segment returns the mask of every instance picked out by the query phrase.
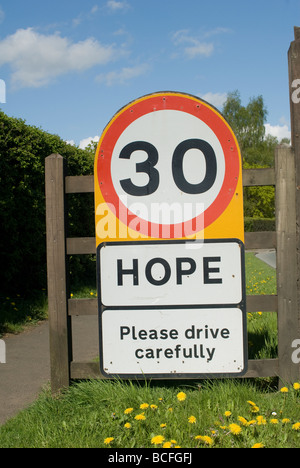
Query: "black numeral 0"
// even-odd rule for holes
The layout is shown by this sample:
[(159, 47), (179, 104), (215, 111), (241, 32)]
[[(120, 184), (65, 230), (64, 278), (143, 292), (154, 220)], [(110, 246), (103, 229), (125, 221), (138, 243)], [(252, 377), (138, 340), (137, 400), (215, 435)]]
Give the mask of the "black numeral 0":
[[(172, 159), (172, 172), (175, 183), (179, 190), (189, 194), (200, 194), (209, 190), (213, 185), (216, 179), (217, 169), (217, 162), (215, 153), (211, 145), (204, 140), (198, 139), (189, 139), (180, 143), (175, 150)], [(120, 181), (121, 186), (126, 193), (135, 196), (140, 196), (149, 195), (155, 192), (158, 188), (160, 179), (158, 170), (155, 167), (158, 162), (158, 152), (154, 145), (143, 141), (135, 141), (125, 146), (120, 153), (119, 158), (124, 159), (129, 159), (134, 151), (145, 151), (148, 156), (146, 161), (136, 164), (136, 173), (146, 173), (149, 177), (149, 182), (144, 186), (138, 186), (132, 183), (131, 179), (125, 179)], [(206, 165), (206, 171), (205, 176), (201, 182), (196, 184), (192, 184), (187, 181), (183, 172), (183, 162), (186, 152), (192, 149), (198, 149), (203, 153)]]

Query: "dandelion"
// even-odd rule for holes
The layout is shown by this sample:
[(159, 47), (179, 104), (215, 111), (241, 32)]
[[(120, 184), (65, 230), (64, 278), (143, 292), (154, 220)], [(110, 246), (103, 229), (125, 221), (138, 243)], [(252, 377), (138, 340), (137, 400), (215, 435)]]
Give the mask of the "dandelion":
[(171, 448), (172, 447), (172, 443), (170, 442), (165, 442), (162, 447), (163, 448)]
[(291, 422), (289, 418), (286, 418), (282, 419), (282, 424), (287, 424)]
[(270, 420), (270, 422), (271, 424), (276, 425), (279, 423), (278, 419), (274, 419), (276, 418)]
[(265, 446), (261, 443), (257, 443), (253, 445), (252, 448), (255, 449), (264, 448)]
[(233, 423), (229, 425), (229, 429), (232, 434), (234, 435), (238, 435), (242, 432), (242, 428), (238, 425), (234, 423)]
[(158, 406), (154, 404), (152, 404), (151, 403), (150, 408), (154, 410), (158, 408)]
[(250, 421), (246, 423), (247, 427), (256, 425), (257, 421), (255, 420), (250, 420)]
[(256, 403), (253, 402), (249, 400), (250, 401), (246, 401), (250, 404), (252, 413), (257, 413), (259, 412), (259, 408), (256, 404)]
[(300, 430), (300, 422), (296, 422), (298, 423), (293, 424), (292, 429), (298, 431)]
[(141, 414), (136, 415), (134, 419), (137, 420), (145, 420), (146, 418), (144, 414), (145, 413), (141, 413)]
[(148, 403), (144, 403), (140, 405), (140, 409), (146, 409), (150, 406), (149, 405)]
[(214, 443), (212, 438), (208, 436), (203, 436), (199, 435), (195, 437), (195, 440), (198, 440), (209, 446), (212, 446), (213, 444)]
[(153, 437), (151, 440), (151, 444), (157, 445), (162, 444), (165, 439), (162, 435), (160, 435)]
[(104, 439), (104, 443), (105, 445), (109, 445), (114, 439), (114, 437), (108, 437)]
[(133, 408), (128, 408), (124, 410), (124, 414), (130, 414), (133, 410)]
[(127, 423), (124, 424), (124, 428), (129, 429), (131, 428), (131, 424), (127, 422)]
[(282, 387), (280, 391), (282, 393), (288, 393), (288, 391), (289, 391), (287, 387)]
[(262, 416), (257, 416), (256, 421), (257, 419), (257, 424), (260, 425), (266, 425), (267, 423), (266, 419)]
[(188, 422), (191, 424), (195, 424), (196, 422), (196, 417), (192, 416), (191, 415), (188, 419)]
[(256, 406), (251, 406), (251, 412), (254, 413), (258, 413), (260, 411), (258, 406), (254, 405)]
[(247, 421), (244, 417), (240, 416), (238, 416), (238, 420), (243, 426), (247, 426), (248, 422)]
[(293, 386), (294, 390), (300, 390), (300, 383), (294, 383)]
[(163, 423), (161, 424), (160, 425), (161, 428), (166, 428), (167, 424), (166, 426), (166, 423)]
[(225, 411), (224, 415), (226, 416), (224, 417), (230, 417), (232, 413), (230, 412), (232, 411)]
[(248, 403), (252, 406), (256, 406), (256, 403), (253, 402), (249, 400), (246, 402)]
[(186, 398), (186, 394), (183, 392), (179, 392), (177, 395), (178, 402), (179, 401), (184, 401)]
[(90, 294), (92, 297), (94, 294), (94, 292), (91, 291)]

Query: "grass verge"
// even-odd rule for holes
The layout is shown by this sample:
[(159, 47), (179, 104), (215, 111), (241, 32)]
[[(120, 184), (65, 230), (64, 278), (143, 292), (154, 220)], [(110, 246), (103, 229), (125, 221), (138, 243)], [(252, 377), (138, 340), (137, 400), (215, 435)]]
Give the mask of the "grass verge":
[(284, 389), (285, 393), (279, 392), (263, 391), (253, 383), (233, 380), (191, 383), (192, 384), (144, 383), (113, 381), (88, 381), (75, 384), (67, 391), (55, 399), (46, 390), (32, 407), (24, 411), (0, 428), (0, 447), (5, 448), (23, 447), (30, 448), (100, 448), (104, 447), (119, 448), (165, 448), (170, 447), (195, 448), (199, 447), (230, 448), (250, 448), (254, 447), (279, 448), (297, 448), (300, 443), (300, 385)]

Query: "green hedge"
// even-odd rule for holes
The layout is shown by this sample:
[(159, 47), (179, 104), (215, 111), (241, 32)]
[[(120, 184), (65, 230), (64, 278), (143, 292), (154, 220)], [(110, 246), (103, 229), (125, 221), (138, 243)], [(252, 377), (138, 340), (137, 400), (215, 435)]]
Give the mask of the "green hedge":
[(244, 224), (245, 232), (251, 232), (270, 231), (274, 231), (276, 230), (275, 223), (275, 218), (259, 218), (245, 217), (244, 220)]
[[(0, 110), (0, 266), (0, 290), (8, 294), (29, 294), (36, 289), (46, 288), (46, 248), (45, 225), (45, 199), (44, 174), (45, 158), (52, 153), (59, 153), (68, 160), (68, 170), (70, 175), (93, 174), (93, 158), (90, 153), (69, 145), (57, 136), (45, 132), (38, 128), (26, 125), (23, 120), (9, 117)], [(92, 235), (93, 225), (93, 197), (81, 200), (77, 195), (70, 200), (70, 213), (69, 218), (71, 234)], [(86, 215), (91, 212), (91, 216)]]

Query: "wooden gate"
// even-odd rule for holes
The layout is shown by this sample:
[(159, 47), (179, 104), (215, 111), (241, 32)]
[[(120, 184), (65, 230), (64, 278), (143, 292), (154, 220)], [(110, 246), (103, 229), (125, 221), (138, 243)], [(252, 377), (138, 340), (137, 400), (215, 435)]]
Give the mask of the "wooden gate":
[[(243, 170), (243, 183), (244, 187), (257, 186), (275, 186), (276, 194), (276, 232), (245, 232), (245, 248), (249, 250), (276, 249), (277, 277), (277, 295), (247, 295), (247, 312), (278, 312), (278, 359), (249, 360), (247, 372), (243, 378), (271, 377), (277, 376), (282, 384), (300, 381), (300, 364), (292, 361), (293, 350), (292, 345), (295, 340), (300, 340), (300, 160), (300, 105), (293, 97), (296, 80), (300, 79), (300, 28), (295, 28), (295, 40), (291, 45), (288, 56), (289, 62), (292, 146), (278, 146), (275, 156), (275, 169), (251, 169)], [(53, 394), (70, 384), (71, 379), (102, 378), (98, 362), (73, 362), (71, 323), (73, 316), (84, 315), (98, 315), (97, 299), (69, 299), (67, 259), (69, 255), (96, 254), (96, 238), (85, 237), (71, 238), (66, 237), (66, 199), (69, 194), (94, 192), (94, 176), (79, 176), (71, 177), (67, 175), (66, 161), (59, 154), (51, 154), (45, 161), (46, 197), (47, 252), (50, 347), (51, 385)]]

